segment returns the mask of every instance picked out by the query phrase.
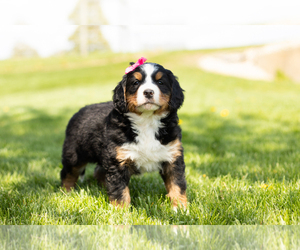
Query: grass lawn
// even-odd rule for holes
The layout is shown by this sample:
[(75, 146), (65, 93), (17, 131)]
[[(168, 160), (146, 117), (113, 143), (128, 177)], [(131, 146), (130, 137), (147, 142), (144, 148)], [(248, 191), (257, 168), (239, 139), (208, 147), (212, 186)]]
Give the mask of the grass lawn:
[[(198, 56), (208, 51), (182, 51), (176, 52), (133, 54), (95, 54), (83, 59), (79, 57), (53, 58), (16, 61), (0, 61), (0, 224), (5, 225), (17, 224), (36, 225), (109, 225), (114, 224), (133, 225), (167, 225), (171, 224), (208, 225), (271, 225), (300, 224), (300, 97), (300, 86), (287, 80), (278, 80), (273, 82), (251, 81), (204, 72), (196, 67)], [(88, 166), (85, 182), (79, 183), (76, 190), (67, 194), (60, 188), (59, 172), (62, 167), (60, 160), (65, 128), (70, 117), (82, 106), (112, 99), (112, 90), (121, 79), (125, 69), (130, 61), (135, 61), (141, 56), (145, 56), (149, 61), (159, 63), (172, 70), (185, 90), (185, 102), (179, 113), (182, 125), (188, 188), (189, 214), (184, 211), (174, 213), (167, 198), (163, 182), (157, 172), (131, 178), (130, 185), (132, 203), (129, 208), (117, 209), (109, 205), (106, 191), (98, 187), (93, 177), (94, 166)]]

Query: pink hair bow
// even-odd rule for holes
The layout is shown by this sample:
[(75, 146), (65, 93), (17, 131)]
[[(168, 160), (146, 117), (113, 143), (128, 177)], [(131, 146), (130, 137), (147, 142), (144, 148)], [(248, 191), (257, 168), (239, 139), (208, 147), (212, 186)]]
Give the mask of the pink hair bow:
[(125, 74), (127, 74), (132, 71), (139, 66), (143, 64), (144, 64), (144, 63), (147, 59), (143, 57), (141, 57), (136, 63), (132, 65), (127, 68), (126, 67)]

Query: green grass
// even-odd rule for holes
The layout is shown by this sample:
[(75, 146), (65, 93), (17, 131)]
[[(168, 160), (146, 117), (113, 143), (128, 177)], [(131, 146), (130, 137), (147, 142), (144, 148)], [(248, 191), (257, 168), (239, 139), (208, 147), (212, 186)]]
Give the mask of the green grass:
[(98, 187), (92, 176), (94, 166), (89, 166), (85, 183), (79, 183), (76, 190), (67, 194), (60, 188), (59, 172), (62, 166), (60, 160), (65, 127), (71, 116), (82, 106), (93, 103), (111, 100), (112, 90), (121, 78), (129, 61), (136, 61), (140, 54), (96, 54), (86, 58), (75, 57), (55, 58), (0, 62), (0, 224), (9, 225), (21, 224), (30, 225), (166, 225), (174, 224), (204, 225), (300, 225), (300, 180), (300, 123), (299, 102), (300, 86), (284, 78), (278, 79), (274, 82), (252, 81), (203, 72), (196, 67), (198, 56), (208, 51), (180, 51), (161, 53), (143, 53), (150, 61), (159, 63), (172, 70), (185, 90), (186, 101), (179, 113), (182, 125), (188, 188), (189, 214), (184, 211), (173, 212), (162, 181), (158, 173), (153, 173), (131, 178), (130, 185), (132, 203), (129, 208), (117, 209), (109, 205), (106, 191)]

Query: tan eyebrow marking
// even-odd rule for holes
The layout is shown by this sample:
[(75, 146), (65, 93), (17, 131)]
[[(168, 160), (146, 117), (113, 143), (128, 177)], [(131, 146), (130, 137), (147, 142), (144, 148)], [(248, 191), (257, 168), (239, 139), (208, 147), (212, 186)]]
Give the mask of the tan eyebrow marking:
[(137, 80), (141, 81), (142, 79), (142, 74), (139, 72), (135, 72), (133, 75)]
[(155, 79), (156, 81), (162, 78), (163, 74), (162, 72), (158, 72), (155, 77)]

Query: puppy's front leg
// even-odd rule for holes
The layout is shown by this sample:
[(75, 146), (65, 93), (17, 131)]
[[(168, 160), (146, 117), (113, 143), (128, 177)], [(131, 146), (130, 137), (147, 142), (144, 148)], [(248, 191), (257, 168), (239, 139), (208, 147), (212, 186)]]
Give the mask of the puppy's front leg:
[(179, 156), (176, 160), (175, 162), (171, 163), (165, 162), (162, 167), (162, 171), (159, 172), (161, 176), (164, 181), (166, 189), (168, 193), (167, 196), (171, 199), (174, 211), (175, 210), (177, 210), (177, 206), (180, 206), (186, 209), (187, 205), (186, 189), (185, 170), (185, 165), (183, 160), (183, 156)]
[(106, 172), (105, 179), (107, 191), (109, 198), (110, 203), (116, 206), (120, 206), (122, 207), (127, 206), (131, 203), (130, 193), (128, 185), (129, 184), (130, 176), (129, 172), (127, 168), (120, 169), (120, 167), (118, 166), (111, 166)]

